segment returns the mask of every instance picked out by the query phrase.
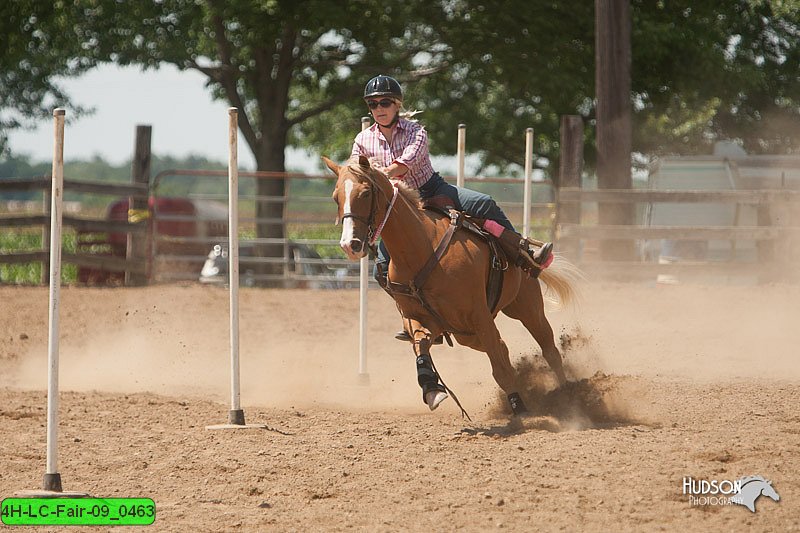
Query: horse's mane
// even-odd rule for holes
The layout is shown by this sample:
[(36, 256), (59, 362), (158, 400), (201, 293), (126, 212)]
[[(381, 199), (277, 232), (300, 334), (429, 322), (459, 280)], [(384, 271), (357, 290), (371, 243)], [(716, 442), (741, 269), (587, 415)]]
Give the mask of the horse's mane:
[(757, 476), (750, 476), (744, 477), (739, 480), (741, 482), (741, 486), (743, 486), (751, 482), (755, 481), (759, 481), (767, 483), (769, 483), (769, 481), (759, 475), (755, 475)]
[[(390, 180), (398, 189), (400, 194), (409, 202), (413, 205), (420, 207), (421, 203), (421, 198), (419, 192), (415, 189), (409, 186), (404, 182), (400, 180)], [(384, 174), (373, 167), (366, 169), (359, 164), (357, 160), (349, 160), (346, 167), (355, 175), (366, 180), (373, 181), (369, 173), (379, 174), (387, 179), (391, 179)]]
[(417, 205), (421, 209), (421, 198), (420, 194), (418, 190), (411, 187), (404, 182), (398, 180), (393, 182), (397, 187), (401, 195), (408, 201), (413, 205)]

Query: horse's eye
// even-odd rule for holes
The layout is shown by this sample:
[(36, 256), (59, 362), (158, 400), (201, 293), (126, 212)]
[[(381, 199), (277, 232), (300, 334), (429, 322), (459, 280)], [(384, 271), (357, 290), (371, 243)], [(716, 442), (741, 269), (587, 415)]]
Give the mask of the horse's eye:
[(371, 189), (367, 188), (360, 191), (357, 196), (359, 198), (363, 198), (368, 197), (371, 192)]

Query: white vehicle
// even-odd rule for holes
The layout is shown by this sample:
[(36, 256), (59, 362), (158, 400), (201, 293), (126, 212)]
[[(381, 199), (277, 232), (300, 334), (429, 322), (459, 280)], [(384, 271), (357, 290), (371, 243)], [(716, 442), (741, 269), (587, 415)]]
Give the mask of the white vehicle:
[[(327, 260), (320, 257), (313, 248), (307, 245), (290, 242), (288, 263), (291, 276), (286, 280), (290, 286), (318, 289), (328, 289), (351, 288), (358, 286), (358, 266), (348, 263), (343, 266), (337, 265), (346, 261)], [(212, 248), (201, 270), (199, 279), (200, 283), (215, 284), (228, 284), (228, 243), (218, 243)], [(258, 285), (258, 276), (252, 264), (248, 264), (247, 259), (254, 257), (255, 246), (251, 243), (240, 243), (239, 249), (240, 265), (240, 285), (250, 287)]]

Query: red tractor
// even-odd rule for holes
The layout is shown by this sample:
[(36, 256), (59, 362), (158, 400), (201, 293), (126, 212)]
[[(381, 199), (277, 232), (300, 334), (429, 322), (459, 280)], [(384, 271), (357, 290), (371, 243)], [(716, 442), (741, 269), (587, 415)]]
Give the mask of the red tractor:
[[(225, 238), (227, 234), (227, 206), (219, 202), (175, 197), (161, 197), (157, 198), (150, 196), (148, 203), (148, 209), (145, 216), (148, 221), (146, 255), (148, 278), (154, 279), (154, 254), (181, 256), (179, 260), (158, 263), (158, 274), (168, 271), (185, 272), (194, 269), (199, 273), (210, 246), (208, 242), (190, 239), (184, 240), (169, 238)], [(125, 259), (127, 250), (127, 233), (102, 233), (79, 231), (77, 237), (77, 252)], [(81, 283), (98, 284), (124, 284), (124, 272), (107, 270), (102, 268), (82, 266), (78, 268), (77, 281)], [(129, 221), (129, 200), (123, 199), (109, 205), (106, 218), (111, 221)], [(197, 255), (197, 260), (188, 259)]]

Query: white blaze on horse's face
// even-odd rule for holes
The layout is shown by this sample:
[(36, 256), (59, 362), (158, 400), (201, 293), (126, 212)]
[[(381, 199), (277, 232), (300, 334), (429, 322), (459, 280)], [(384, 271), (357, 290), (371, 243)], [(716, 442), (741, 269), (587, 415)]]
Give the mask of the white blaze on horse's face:
[(357, 260), (367, 254), (366, 235), (362, 238), (356, 235), (356, 218), (364, 219), (364, 217), (352, 212), (354, 201), (358, 196), (360, 188), (356, 187), (356, 182), (349, 180), (344, 180), (343, 184), (344, 198), (344, 202), (341, 208), (340, 218), (342, 222), (342, 233), (340, 239), (340, 246), (350, 260)]
[(344, 183), (344, 193), (345, 201), (342, 210), (342, 233), (340, 239), (340, 246), (351, 260), (357, 259), (360, 255), (353, 252), (352, 246), (352, 242), (354, 238), (354, 219), (345, 215), (351, 214), (351, 197), (354, 183), (347, 179)]

